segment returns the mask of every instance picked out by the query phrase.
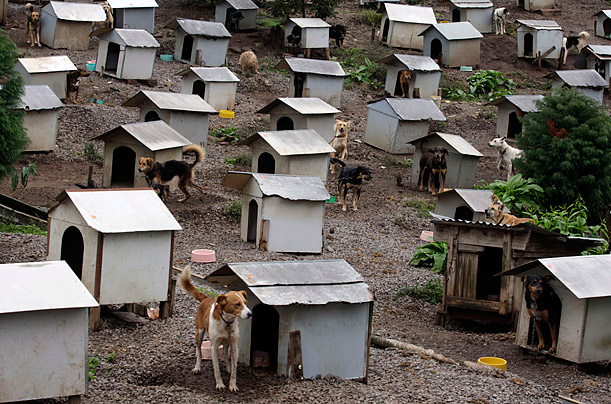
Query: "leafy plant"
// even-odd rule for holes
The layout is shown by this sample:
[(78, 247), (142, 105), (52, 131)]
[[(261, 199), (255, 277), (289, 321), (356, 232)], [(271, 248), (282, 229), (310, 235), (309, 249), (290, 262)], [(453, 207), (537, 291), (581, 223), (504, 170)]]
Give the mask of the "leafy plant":
[(409, 286), (399, 290), (395, 295), (393, 299), (395, 300), (400, 297), (407, 296), (426, 301), (433, 304), (439, 304), (443, 299), (443, 286), (440, 280), (436, 279), (432, 279), (421, 285)]
[(418, 266), (432, 266), (431, 272), (436, 273), (441, 273), (445, 271), (447, 266), (447, 261), (448, 247), (447, 242), (438, 241), (432, 243), (426, 244), (417, 248), (417, 249), (409, 263)]
[(364, 23), (373, 27), (379, 27), (381, 23), (382, 18), (382, 14), (378, 13), (376, 10), (372, 9), (367, 9), (369, 10), (365, 10), (362, 14)]
[(18, 224), (11, 222), (7, 220), (0, 220), (0, 233), (12, 233), (31, 234), (38, 235), (47, 236), (47, 231), (43, 230), (35, 225), (26, 225)]
[(412, 168), (413, 160), (409, 158), (402, 158), (402, 159), (387, 155), (383, 155), (380, 160), (381, 164), (388, 167), (399, 168)]
[(101, 155), (96, 151), (95, 146), (92, 142), (87, 142), (85, 145), (83, 152), (83, 157), (85, 160), (93, 162), (97, 164), (101, 164), (103, 159)]
[(226, 204), (221, 206), (221, 209), (222, 213), (229, 217), (233, 219), (238, 219), (241, 217), (242, 205), (241, 201), (235, 200), (229, 205)]
[(477, 99), (491, 101), (505, 95), (513, 94), (511, 93), (517, 86), (514, 81), (504, 76), (503, 73), (491, 70), (481, 70), (475, 73), (466, 80), (469, 82), (470, 95)]
[(106, 360), (108, 363), (112, 363), (114, 361), (116, 354), (113, 352), (112, 352), (108, 354)]
[(475, 189), (483, 189), (490, 190), (498, 197), (500, 201), (504, 203), (510, 211), (519, 216), (523, 215), (530, 210), (539, 209), (538, 201), (543, 197), (543, 188), (536, 184), (533, 178), (524, 179), (521, 174), (516, 174), (507, 181), (496, 180), (489, 184), (483, 180), (479, 180), (482, 185), (476, 185)]
[(97, 370), (100, 365), (100, 360), (96, 357), (90, 357), (88, 363), (88, 374), (89, 380), (93, 380), (95, 378)]
[(19, 183), (25, 188), (30, 178), (38, 175), (37, 166), (36, 162), (32, 162), (27, 165), (21, 167), (21, 170), (18, 170), (12, 167), (10, 167), (9, 171), (12, 172), (11, 184), (13, 191), (18, 187)]
[(313, 0), (309, 1), (303, 0), (274, 0), (269, 4), (268, 8), (271, 14), (275, 17), (286, 19), (292, 16), (299, 15), (304, 18), (306, 17), (306, 11), (311, 11), (315, 17), (323, 19), (335, 16), (335, 8), (344, 0)]
[(250, 167), (252, 162), (251, 156), (247, 154), (239, 154), (237, 156), (225, 159), (224, 162), (226, 164), (236, 166), (243, 166)]
[(230, 142), (230, 143), (239, 141), (240, 137), (238, 133), (238, 128), (233, 123), (228, 127), (222, 127), (214, 129), (210, 131), (210, 135), (217, 138), (222, 141)]
[(434, 211), (436, 206), (434, 202), (429, 201), (417, 198), (413, 198), (406, 201), (405, 204), (408, 207), (412, 208), (416, 212), (418, 217), (422, 218), (426, 218), (430, 217), (429, 211)]
[(349, 68), (347, 73), (350, 80), (357, 83), (364, 83), (372, 86), (377, 89), (383, 87), (383, 82), (378, 79), (384, 69), (384, 67), (375, 62), (372, 62), (369, 58), (365, 58), (363, 64), (355, 68)]
[(588, 225), (588, 210), (582, 198), (580, 196), (574, 203), (557, 207), (553, 207), (544, 212), (537, 212), (531, 209), (530, 215), (533, 219), (535, 224), (548, 230), (553, 231), (572, 236), (593, 236), (598, 237), (602, 230), (605, 237), (609, 238), (607, 227), (604, 221), (599, 225)]

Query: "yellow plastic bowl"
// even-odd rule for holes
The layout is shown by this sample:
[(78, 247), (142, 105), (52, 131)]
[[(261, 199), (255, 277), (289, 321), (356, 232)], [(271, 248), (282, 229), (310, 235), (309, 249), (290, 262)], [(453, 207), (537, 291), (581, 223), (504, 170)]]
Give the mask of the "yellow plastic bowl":
[(503, 370), (507, 370), (507, 362), (505, 359), (494, 357), (482, 357), (478, 359), (478, 363), (498, 368)]
[(220, 110), (219, 113), (219, 117), (221, 118), (230, 119), (234, 118), (235, 114), (234, 111), (224, 110)]

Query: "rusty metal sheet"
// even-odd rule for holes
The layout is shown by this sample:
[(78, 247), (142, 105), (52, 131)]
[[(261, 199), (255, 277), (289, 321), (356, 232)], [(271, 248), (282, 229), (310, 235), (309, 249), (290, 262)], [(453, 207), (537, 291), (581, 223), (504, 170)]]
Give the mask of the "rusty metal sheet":
[(163, 110), (168, 110), (183, 111), (203, 113), (214, 113), (218, 112), (198, 95), (194, 94), (176, 93), (142, 90), (126, 101), (122, 106), (131, 107), (140, 107), (142, 104), (147, 99), (159, 108)]
[(494, 105), (498, 105), (505, 101), (509, 102), (518, 108), (525, 113), (530, 112), (539, 112), (539, 110), (535, 103), (544, 99), (544, 95), (507, 95), (495, 100), (489, 104)]
[(45, 85), (24, 85), (25, 93), (21, 98), (19, 108), (32, 111), (37, 110), (45, 110), (62, 108), (64, 105), (49, 86)]
[(262, 139), (279, 154), (283, 156), (313, 154), (322, 154), (335, 152), (335, 149), (328, 144), (315, 130), (309, 129), (304, 130), (271, 131), (263, 132), (259, 132), (240, 142), (239, 145), (250, 145), (257, 140)]
[(240, 82), (239, 78), (234, 74), (226, 67), (190, 67), (176, 74), (178, 76), (183, 76), (191, 72), (198, 76), (202, 81), (207, 82)]
[(154, 48), (160, 47), (160, 45), (150, 33), (142, 29), (116, 29), (96, 36), (100, 38), (131, 47)]
[(600, 76), (600, 74), (593, 69), (586, 69), (584, 70), (559, 70), (546, 75), (546, 77), (557, 75), (560, 79), (568, 85), (574, 87), (608, 88), (609, 84)]
[(516, 20), (516, 22), (529, 28), (537, 30), (563, 30), (562, 27), (552, 20)]
[(342, 112), (318, 98), (278, 98), (269, 104), (256, 112), (265, 114), (269, 113), (280, 104), (284, 104), (301, 114), (307, 115), (316, 114), (334, 114)]
[(380, 63), (388, 64), (394, 61), (398, 61), (404, 65), (410, 70), (415, 71), (441, 71), (441, 69), (437, 63), (433, 59), (428, 56), (416, 55), (394, 54), (380, 60)]
[(330, 24), (326, 23), (326, 22), (319, 18), (289, 18), (290, 21), (299, 26), (302, 28), (321, 28), (330, 27)]
[(437, 21), (432, 7), (425, 7), (408, 5), (384, 3), (384, 4), (389, 20), (409, 23), (426, 24), (436, 24)]
[(230, 171), (223, 180), (222, 185), (240, 190), (244, 187), (250, 178), (254, 178), (264, 196), (277, 196), (284, 199), (293, 200), (322, 201), (328, 200), (330, 196), (319, 176), (302, 176), (290, 175), (270, 174), (250, 173)]
[(133, 8), (157, 8), (158, 6), (155, 0), (107, 0), (108, 4), (114, 9)]
[(29, 74), (69, 71), (77, 70), (76, 66), (73, 63), (68, 56), (63, 55), (61, 56), (52, 56), (32, 58), (19, 58), (18, 61)]
[(216, 3), (220, 3), (221, 1), (225, 1), (235, 9), (238, 10), (255, 10), (259, 8), (255, 3), (250, 0), (221, 0)]
[(167, 24), (164, 28), (177, 29), (179, 26), (188, 34), (196, 36), (215, 37), (220, 38), (231, 38), (232, 36), (223, 24), (218, 22), (195, 20), (180, 18)]
[(122, 125), (107, 132), (93, 138), (92, 140), (103, 140), (107, 137), (115, 134), (119, 132), (125, 132), (132, 136), (149, 149), (153, 151), (186, 146), (192, 143), (178, 132), (163, 121), (158, 119), (158, 121), (142, 122)]
[(56, 1), (52, 1), (42, 9), (43, 12), (47, 12), (52, 15), (55, 15), (58, 19), (70, 21), (93, 22), (100, 22), (106, 20), (106, 14), (103, 8), (100, 4), (70, 2)]
[(309, 59), (294, 57), (285, 57), (276, 67), (276, 69), (281, 69), (290, 70), (294, 72), (312, 74), (326, 75), (330, 76), (343, 77), (347, 76), (338, 61)]
[(418, 35), (423, 36), (430, 30), (436, 30), (445, 38), (450, 41), (458, 40), (480, 39), (484, 37), (469, 21), (463, 21), (465, 22), (442, 23), (433, 25), (428, 28)]

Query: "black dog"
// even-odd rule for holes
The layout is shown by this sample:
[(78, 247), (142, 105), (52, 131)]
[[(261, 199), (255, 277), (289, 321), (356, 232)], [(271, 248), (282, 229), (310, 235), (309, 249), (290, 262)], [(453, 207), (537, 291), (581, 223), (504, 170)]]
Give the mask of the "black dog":
[(360, 166), (355, 168), (346, 166), (346, 164), (341, 160), (337, 158), (330, 159), (330, 163), (335, 164), (340, 164), (342, 168), (338, 180), (338, 194), (342, 200), (342, 210), (346, 212), (346, 199), (349, 189), (353, 188), (353, 210), (357, 211), (363, 180), (369, 181), (371, 178), (371, 173), (368, 167)]
[(428, 190), (433, 194), (435, 193), (436, 185), (439, 184), (439, 192), (443, 191), (445, 184), (445, 179), (447, 171), (447, 167), (446, 156), (449, 154), (446, 148), (439, 147), (425, 151), (424, 150), (420, 160), (420, 173), (418, 187), (418, 191), (424, 191), (424, 184), (428, 184)]
[(346, 28), (342, 25), (341, 24), (337, 24), (330, 27), (329, 36), (331, 39), (335, 39), (337, 47), (341, 48), (347, 32)]
[(302, 28), (296, 25), (292, 28), (292, 29), (290, 34), (287, 37), (287, 45), (294, 48), (299, 47), (301, 43), (302, 35)]
[(228, 31), (232, 32), (236, 32), (239, 30), (239, 26), (240, 20), (244, 19), (243, 13), (241, 11), (235, 10), (234, 11), (230, 13), (227, 17), (226, 24), (225, 24)]
[(558, 296), (549, 284), (553, 277), (549, 275), (545, 277), (537, 275), (523, 276), (522, 280), (526, 286), (525, 297), (528, 312), (531, 318), (534, 318), (534, 323), (538, 338), (538, 349), (541, 350), (545, 348), (545, 340), (542, 327), (543, 323), (549, 325), (552, 343), (549, 351), (552, 353), (556, 351), (557, 346), (561, 306), (561, 302)]

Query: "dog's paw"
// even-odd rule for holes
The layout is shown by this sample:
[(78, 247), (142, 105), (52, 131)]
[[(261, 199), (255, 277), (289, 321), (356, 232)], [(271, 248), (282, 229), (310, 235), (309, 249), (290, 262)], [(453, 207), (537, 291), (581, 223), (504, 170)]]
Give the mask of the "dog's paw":
[(544, 349), (544, 345), (543, 343), (539, 343), (537, 347), (538, 350), (542, 350)]
[(342, 210), (343, 211), (345, 212), (347, 209), (346, 207), (343, 207)]
[(202, 370), (198, 367), (196, 367), (192, 369), (192, 373), (195, 374), (199, 374), (201, 371)]
[(235, 392), (239, 391), (239, 390), (236, 383), (230, 383), (229, 389), (231, 392)]
[(551, 347), (549, 351), (551, 353), (555, 353), (556, 351), (556, 347)]
[(226, 387), (222, 381), (216, 383), (216, 390), (222, 391), (225, 390)]

